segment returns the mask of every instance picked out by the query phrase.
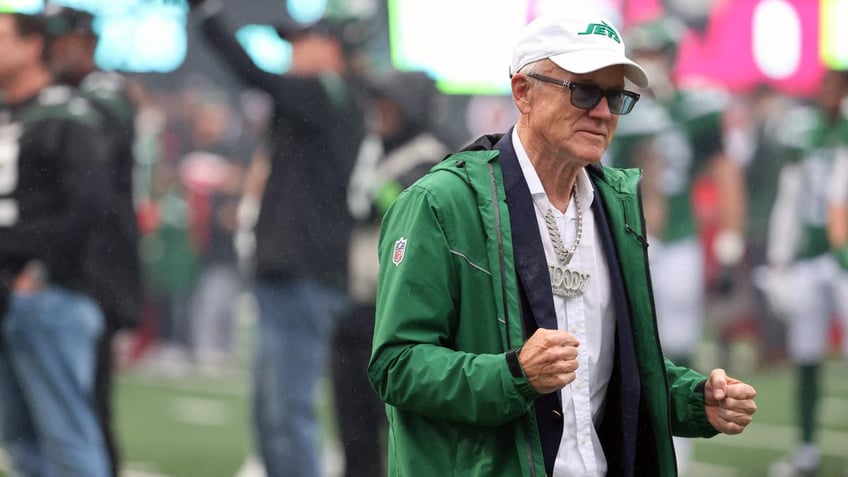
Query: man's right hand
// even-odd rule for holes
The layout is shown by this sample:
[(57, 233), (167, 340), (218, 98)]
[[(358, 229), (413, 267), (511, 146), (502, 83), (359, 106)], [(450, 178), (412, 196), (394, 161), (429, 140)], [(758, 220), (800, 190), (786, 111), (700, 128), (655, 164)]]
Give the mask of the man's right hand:
[(540, 328), (525, 342), (518, 356), (518, 360), (524, 373), (532, 387), (540, 394), (547, 394), (559, 390), (574, 380), (578, 366), (578, 350), (579, 342), (574, 335), (565, 331), (544, 329)]

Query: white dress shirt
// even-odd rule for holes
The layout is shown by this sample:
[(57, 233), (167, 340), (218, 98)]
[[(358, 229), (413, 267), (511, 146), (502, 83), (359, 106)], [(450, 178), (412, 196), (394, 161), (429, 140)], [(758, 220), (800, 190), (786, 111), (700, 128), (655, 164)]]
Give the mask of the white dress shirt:
[[(580, 199), (583, 223), (582, 238), (568, 268), (588, 273), (590, 277), (585, 292), (581, 296), (570, 298), (553, 295), (558, 329), (570, 331), (580, 342), (578, 349), (578, 367), (575, 380), (560, 391), (563, 419), (563, 433), (555, 463), (553, 477), (575, 477), (606, 476), (607, 463), (596, 429), (604, 407), (606, 393), (613, 365), (615, 330), (614, 308), (611, 297), (609, 274), (603, 249), (597, 242), (597, 232), (591, 205), (594, 199), (594, 189), (585, 170), (581, 170), (576, 182), (576, 191)], [(544, 218), (550, 207), (559, 226), (561, 236), (566, 248), (570, 251), (576, 235), (577, 215), (575, 200), (572, 196), (565, 214), (552, 206), (537, 173), (525, 151), (515, 130), (513, 130), (512, 141), (523, 174), (535, 204), (536, 219), (548, 263), (560, 266)]]

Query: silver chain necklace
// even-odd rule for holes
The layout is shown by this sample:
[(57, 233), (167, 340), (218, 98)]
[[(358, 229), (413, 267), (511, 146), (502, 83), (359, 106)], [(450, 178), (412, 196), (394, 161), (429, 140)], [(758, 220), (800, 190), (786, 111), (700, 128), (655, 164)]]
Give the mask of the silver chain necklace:
[(559, 227), (553, 214), (552, 208), (549, 206), (545, 216), (546, 225), (559, 265), (549, 265), (552, 290), (554, 294), (568, 298), (578, 297), (584, 293), (590, 276), (590, 274), (567, 267), (577, 250), (582, 236), (583, 222), (581, 202), (575, 187), (572, 191), (575, 201), (577, 217), (577, 228), (574, 242), (570, 250), (566, 249), (559, 231)]

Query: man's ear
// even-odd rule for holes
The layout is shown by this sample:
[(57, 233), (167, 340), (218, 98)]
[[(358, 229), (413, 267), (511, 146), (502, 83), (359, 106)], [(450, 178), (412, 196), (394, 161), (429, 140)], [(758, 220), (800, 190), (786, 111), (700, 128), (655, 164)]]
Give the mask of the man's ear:
[(517, 74), (512, 76), (511, 81), (511, 87), (513, 100), (517, 108), (523, 115), (530, 111), (530, 78), (522, 74)]

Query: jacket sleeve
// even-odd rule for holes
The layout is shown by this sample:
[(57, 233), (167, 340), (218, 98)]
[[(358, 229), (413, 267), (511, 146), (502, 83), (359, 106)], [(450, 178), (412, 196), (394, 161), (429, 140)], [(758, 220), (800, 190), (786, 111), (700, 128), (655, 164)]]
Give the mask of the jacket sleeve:
[(347, 102), (345, 86), (341, 80), (331, 75), (307, 76), (282, 75), (267, 72), (258, 67), (239, 43), (230, 28), (226, 25), (222, 13), (215, 12), (204, 16), (200, 25), (202, 35), (215, 52), (239, 80), (247, 86), (263, 90), (273, 98), (276, 112), (286, 114), (320, 129), (327, 122), (327, 116), (340, 109), (336, 103)]
[(385, 402), (402, 410), (433, 418), (475, 425), (501, 425), (527, 413), (537, 395), (524, 376), (515, 377), (510, 373), (505, 354), (476, 354), (457, 350), (451, 334), (459, 325), (459, 283), (439, 209), (431, 195), (422, 187), (414, 186), (402, 194), (388, 212), (383, 222), (379, 251), (380, 265), (376, 321), (372, 355), (369, 365), (369, 380)]
[(707, 420), (704, 402), (704, 384), (707, 377), (689, 368), (678, 366), (666, 359), (665, 364), (669, 382), (670, 398), (670, 422), (673, 435), (683, 437), (712, 437), (718, 433)]
[(279, 76), (262, 70), (251, 59), (238, 42), (233, 34), (226, 25), (220, 12), (215, 12), (205, 16), (201, 21), (201, 33), (208, 43), (218, 55), (235, 73), (246, 85), (270, 92)]

